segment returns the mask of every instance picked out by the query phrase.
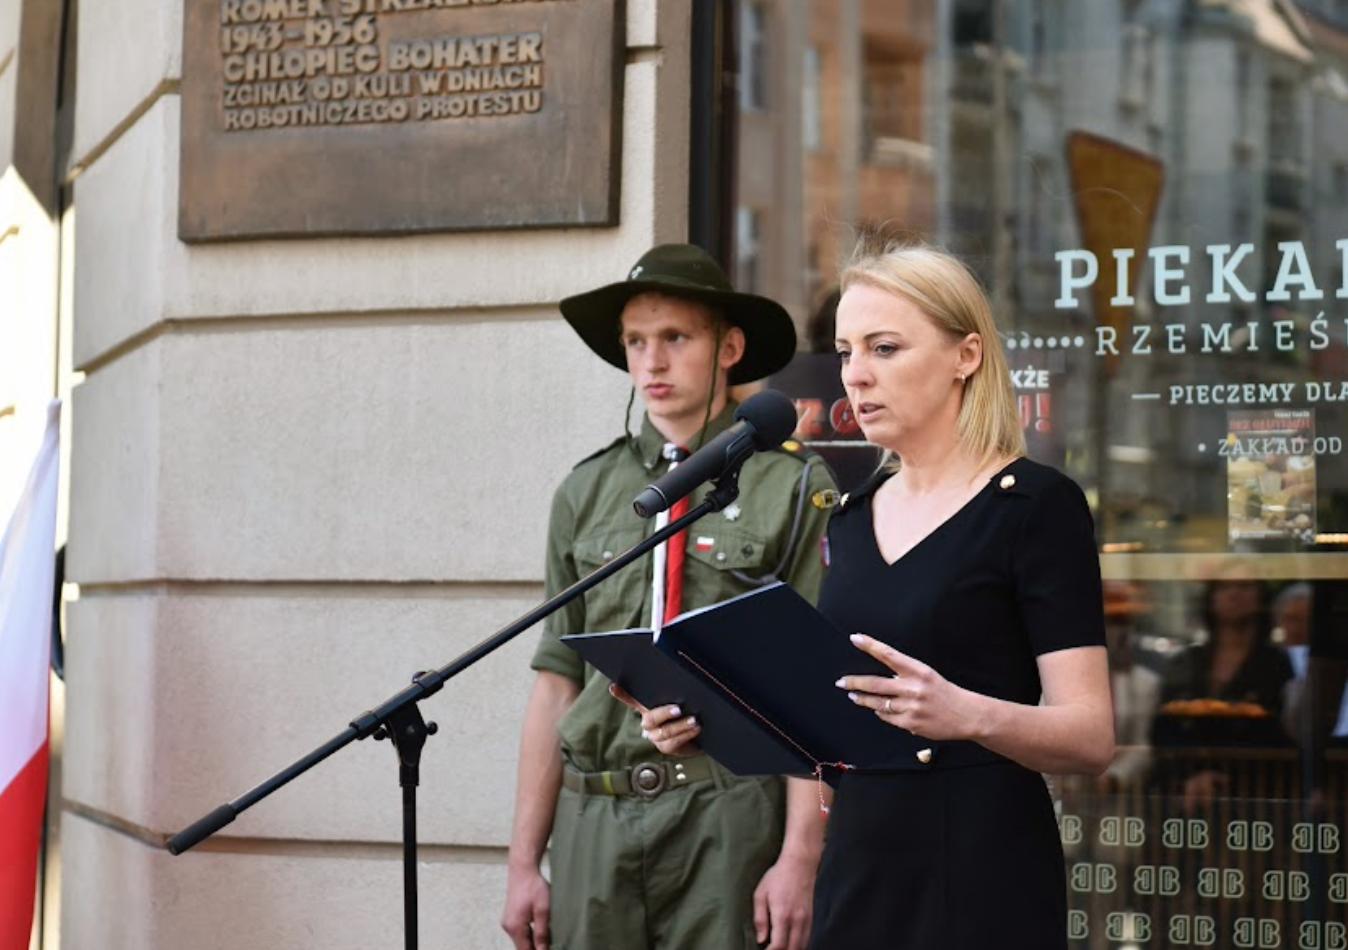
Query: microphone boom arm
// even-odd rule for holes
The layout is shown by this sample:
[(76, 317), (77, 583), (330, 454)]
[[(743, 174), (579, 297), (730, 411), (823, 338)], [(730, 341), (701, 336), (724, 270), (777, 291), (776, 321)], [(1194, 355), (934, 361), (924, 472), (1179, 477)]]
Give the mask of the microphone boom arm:
[(238, 815), (353, 741), (374, 735), (382, 739), (386, 733), (391, 737), (405, 710), (440, 690), (447, 681), (658, 545), (707, 514), (724, 509), (739, 496), (740, 462), (712, 481), (712, 488), (699, 505), (503, 628), (440, 669), (416, 674), (408, 686), (379, 705), (353, 719), (347, 729), (233, 801), (218, 807), (166, 841), (165, 847), (172, 855), (179, 855), (234, 821)]

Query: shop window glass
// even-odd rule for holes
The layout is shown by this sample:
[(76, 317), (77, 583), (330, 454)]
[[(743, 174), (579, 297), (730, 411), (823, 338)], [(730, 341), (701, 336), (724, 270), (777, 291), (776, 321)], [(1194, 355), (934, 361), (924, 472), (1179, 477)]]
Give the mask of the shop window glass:
[[(1342, 2), (1107, 0), (1100, 3), (804, 0), (772, 6), (801, 57), (818, 99), (768, 87), (763, 97), (802, 108), (802, 156), (773, 168), (798, 179), (762, 182), (762, 167), (738, 169), (742, 184), (792, 198), (758, 213), (801, 215), (791, 226), (749, 229), (741, 210), (741, 249), (753, 248), (755, 290), (779, 298), (800, 320), (803, 354), (775, 383), (801, 400), (802, 437), (818, 445), (847, 485), (863, 479), (876, 462), (850, 415), (830, 354), (835, 266), (856, 227), (883, 226), (960, 252), (987, 284), (1012, 362), (1031, 456), (1064, 469), (1085, 488), (1093, 508), (1106, 586), (1106, 618), (1120, 748), (1104, 779), (1053, 778), (1067, 863), (1073, 948), (1203, 946), (1305, 948), (1348, 945), (1348, 450), (1348, 10)], [(840, 36), (840, 23), (858, 23), (859, 36)]]

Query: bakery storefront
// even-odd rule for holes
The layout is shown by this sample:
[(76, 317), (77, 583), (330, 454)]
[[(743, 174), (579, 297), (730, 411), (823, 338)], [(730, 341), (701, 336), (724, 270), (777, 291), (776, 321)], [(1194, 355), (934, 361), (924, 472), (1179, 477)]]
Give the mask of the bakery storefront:
[(1056, 779), (1075, 947), (1348, 948), (1348, 432), (1348, 2), (1284, 3), (1259, 0), (1008, 0), (1004, 3), (744, 0), (735, 12), (738, 81), (732, 173), (735, 213), (724, 229), (742, 288), (775, 295), (795, 312), (810, 349), (776, 384), (799, 398), (801, 430), (852, 484), (874, 464), (842, 402), (831, 346), (833, 276), (852, 223), (886, 227), (956, 250), (987, 284), (1012, 362), (1031, 456), (1066, 469), (1086, 490), (1094, 511), (1103, 570), (1119, 747), (1115, 764), (1101, 780)]

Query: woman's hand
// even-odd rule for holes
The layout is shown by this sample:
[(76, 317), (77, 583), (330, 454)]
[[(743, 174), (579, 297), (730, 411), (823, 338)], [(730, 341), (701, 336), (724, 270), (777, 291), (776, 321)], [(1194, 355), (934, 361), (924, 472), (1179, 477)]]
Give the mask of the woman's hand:
[(867, 675), (844, 676), (837, 681), (837, 686), (848, 691), (848, 696), (855, 704), (872, 709), (885, 722), (919, 736), (937, 740), (965, 739), (972, 734), (970, 719), (972, 694), (951, 683), (929, 666), (900, 652), (877, 640), (861, 634), (849, 637), (855, 646), (879, 660), (895, 673), (890, 677)]
[(649, 739), (662, 754), (675, 756), (699, 754), (700, 750), (693, 745), (701, 731), (701, 727), (694, 716), (683, 717), (680, 708), (674, 705), (659, 706), (654, 709), (647, 709), (618, 685), (612, 684), (608, 690), (613, 697), (641, 714), (643, 736)]

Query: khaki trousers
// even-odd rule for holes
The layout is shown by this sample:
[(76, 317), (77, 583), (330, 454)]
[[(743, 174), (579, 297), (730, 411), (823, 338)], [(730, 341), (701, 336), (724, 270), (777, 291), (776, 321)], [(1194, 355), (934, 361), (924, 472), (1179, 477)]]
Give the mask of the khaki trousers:
[(714, 779), (664, 791), (654, 798), (584, 794), (563, 788), (557, 810), (549, 859), (552, 894), (552, 950), (735, 950), (755, 948), (752, 897), (759, 880), (778, 858), (782, 837), (785, 792), (781, 778), (735, 778), (717, 766)]

